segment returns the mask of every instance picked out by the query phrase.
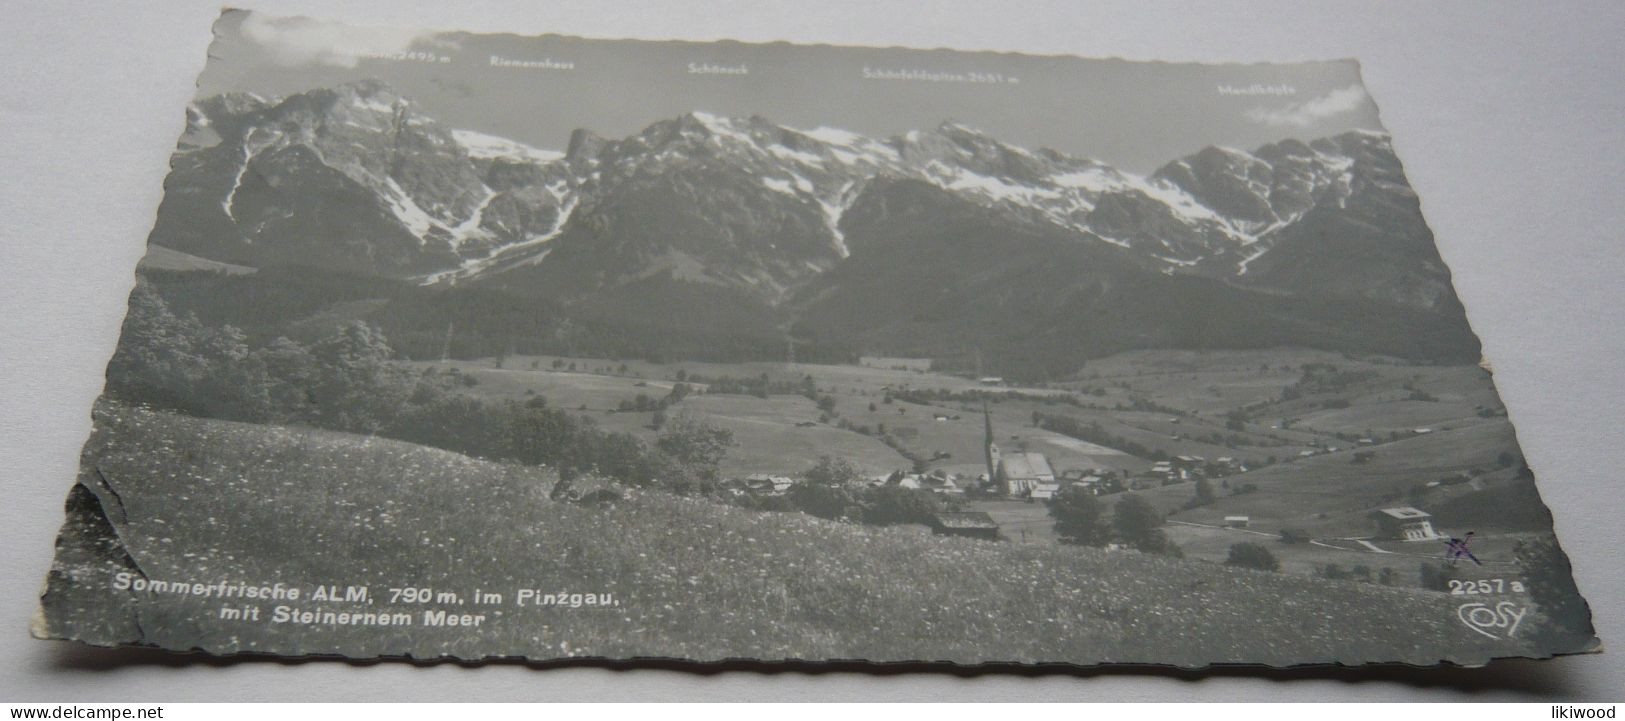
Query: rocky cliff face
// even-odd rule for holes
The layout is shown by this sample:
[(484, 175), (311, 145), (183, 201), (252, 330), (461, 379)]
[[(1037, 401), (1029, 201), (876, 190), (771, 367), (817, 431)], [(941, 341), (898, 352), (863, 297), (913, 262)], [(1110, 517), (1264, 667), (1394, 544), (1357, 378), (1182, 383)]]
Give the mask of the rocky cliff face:
[[(1277, 291), (1350, 293), (1428, 307), (1448, 296), (1448, 282), (1385, 135), (1356, 132), (1306, 143), (1290, 139), (1251, 151), (1210, 147), (1141, 178), (1087, 158), (1015, 147), (955, 122), (882, 140), (828, 128), (798, 131), (760, 118), (725, 118), (697, 112), (652, 124), (632, 138), (605, 139), (583, 129), (573, 134), (563, 154), (466, 130), (447, 130), (379, 83), (365, 82), (270, 101), (246, 95), (217, 96), (194, 105), (154, 241), (220, 260), (252, 264), (309, 260), (434, 283), (504, 276), (502, 286), (563, 284), (577, 290), (583, 277), (607, 285), (662, 273), (749, 290), (775, 302), (851, 254), (841, 217), (875, 178), (917, 178), (976, 205), (1054, 225), (1083, 242), (1115, 247), (1146, 268), (1218, 278)], [(1324, 251), (1354, 278), (1382, 281), (1320, 285), (1304, 267)], [(1352, 244), (1341, 237), (1376, 220), (1383, 237)]]
[(382, 84), (367, 82), (307, 92), (275, 102), (244, 95), (214, 97), (193, 106), (151, 241), (207, 257), (255, 265), (300, 262), (395, 276), (426, 274), (461, 265), (499, 248), (533, 241), (562, 220), (565, 174), (543, 163), (552, 157), (517, 144), (445, 129)]
[[(956, 122), (880, 140), (833, 128), (791, 129), (760, 117), (728, 118), (697, 112), (655, 122), (631, 137), (611, 139), (578, 129), (560, 153), (468, 130), (446, 128), (380, 83), (362, 82), (272, 100), (238, 94), (210, 98), (193, 105), (151, 242), (219, 261), (255, 266), (311, 264), (428, 284), (472, 284), (630, 317), (656, 305), (682, 316), (700, 307), (722, 308), (760, 328), (818, 325), (826, 335), (854, 334), (872, 343), (945, 329), (923, 320), (905, 328), (865, 318), (872, 309), (897, 305), (886, 293), (953, 295), (929, 309), (894, 308), (910, 317), (983, 316), (988, 306), (1006, 310), (956, 327), (1028, 326), (1022, 318), (1051, 318), (1048, 333), (1077, 324), (1047, 315), (1062, 305), (1074, 312), (1116, 312), (1123, 323), (1180, 323), (1179, 313), (1149, 316), (1123, 308), (1185, 302), (1239, 308), (1267, 295), (1270, 315), (1289, 317), (1301, 301), (1316, 333), (1346, 336), (1354, 329), (1327, 330), (1328, 302), (1360, 303), (1360, 313), (1380, 323), (1384, 313), (1435, 315), (1465, 327), (1442, 264), (1386, 135), (1361, 131), (1305, 142), (1288, 139), (1250, 151), (1210, 147), (1141, 177), (1088, 158), (1014, 146)], [(1134, 342), (1173, 342), (1166, 330), (1074, 329)], [(922, 276), (936, 285), (908, 292)]]

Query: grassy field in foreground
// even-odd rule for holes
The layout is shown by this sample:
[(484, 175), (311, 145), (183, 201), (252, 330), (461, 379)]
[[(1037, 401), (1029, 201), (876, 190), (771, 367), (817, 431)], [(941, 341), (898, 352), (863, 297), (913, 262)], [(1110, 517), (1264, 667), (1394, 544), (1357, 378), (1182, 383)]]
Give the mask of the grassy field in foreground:
[[(78, 502), (71, 505), (46, 599), (46, 634), (104, 644), (141, 642), (180, 650), (430, 656), (637, 657), (1065, 662), (1248, 663), (1483, 662), (1491, 657), (1531, 653), (1521, 642), (1488, 640), (1456, 620), (1457, 599), (1441, 594), (1236, 569), (1127, 552), (930, 537), (916, 528), (870, 528), (827, 522), (799, 514), (756, 513), (656, 492), (632, 492), (620, 503), (590, 508), (547, 500), (553, 477), (544, 469), (489, 463), (422, 446), (343, 434), (199, 419), (103, 403), (85, 457)], [(312, 610), (421, 611), (424, 607), (389, 606), (389, 587), (421, 587), (471, 596), (474, 588), (504, 594), (507, 604), (482, 607), (488, 618), (477, 628), (320, 626), (220, 620), (218, 602), (187, 596), (139, 596), (109, 587), (113, 572), (135, 568), (153, 580), (369, 586), (373, 606), (300, 600), (292, 605)], [(553, 592), (613, 594), (612, 607), (514, 607), (521, 587)], [(98, 609), (119, 621), (97, 624)]]

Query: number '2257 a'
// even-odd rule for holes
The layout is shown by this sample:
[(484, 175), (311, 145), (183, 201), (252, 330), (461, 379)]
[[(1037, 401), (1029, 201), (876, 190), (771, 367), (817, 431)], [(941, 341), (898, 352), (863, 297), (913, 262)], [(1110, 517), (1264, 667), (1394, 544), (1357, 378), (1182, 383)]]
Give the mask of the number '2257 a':
[(1525, 591), (1524, 585), (1519, 581), (1514, 580), (1510, 581), (1499, 578), (1468, 580), (1457, 580), (1453, 579), (1448, 581), (1449, 588), (1452, 595), (1486, 595), (1510, 592), (1521, 593)]

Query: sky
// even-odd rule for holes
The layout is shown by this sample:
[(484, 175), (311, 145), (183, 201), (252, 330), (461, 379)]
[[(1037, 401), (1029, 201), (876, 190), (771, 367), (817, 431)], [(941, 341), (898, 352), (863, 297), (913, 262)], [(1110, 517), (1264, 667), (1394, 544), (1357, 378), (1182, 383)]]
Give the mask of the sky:
[(555, 35), (525, 37), (348, 26), (304, 18), (285, 18), (228, 10), (217, 23), (209, 60), (199, 80), (199, 97), (240, 90), (272, 98), (368, 78), (383, 80), (427, 114), (451, 127), (489, 133), (543, 148), (563, 150), (573, 129), (586, 128), (611, 138), (630, 136), (656, 121), (696, 110), (734, 117), (757, 115), (793, 128), (834, 127), (875, 137), (887, 137), (952, 121), (974, 127), (1008, 143), (1032, 149), (1047, 147), (1143, 173), (1210, 145), (1249, 149), (1291, 137), (1306, 141), (1355, 129), (1383, 130), (1354, 60), (1283, 64), (1180, 64), (999, 53), (803, 45), (585, 39)]

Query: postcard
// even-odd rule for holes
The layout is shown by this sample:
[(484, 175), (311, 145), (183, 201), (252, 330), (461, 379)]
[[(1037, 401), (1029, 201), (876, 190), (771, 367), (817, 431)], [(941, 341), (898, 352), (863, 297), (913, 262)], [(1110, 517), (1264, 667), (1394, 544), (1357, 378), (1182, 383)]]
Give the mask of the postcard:
[(1180, 64), (944, 50), (596, 39), (380, 29), (226, 10), (185, 120), (75, 482), (33, 632), (41, 638), (219, 654), (480, 660), (633, 659), (1104, 664), (1460, 664), (1597, 651), (1590, 616), (1419, 204), (1354, 60), (1273, 64)]

